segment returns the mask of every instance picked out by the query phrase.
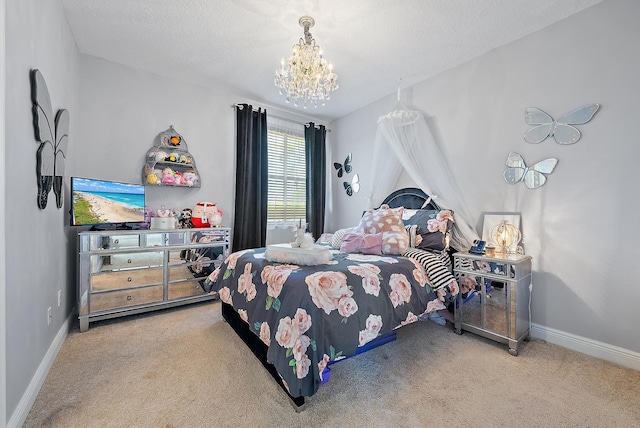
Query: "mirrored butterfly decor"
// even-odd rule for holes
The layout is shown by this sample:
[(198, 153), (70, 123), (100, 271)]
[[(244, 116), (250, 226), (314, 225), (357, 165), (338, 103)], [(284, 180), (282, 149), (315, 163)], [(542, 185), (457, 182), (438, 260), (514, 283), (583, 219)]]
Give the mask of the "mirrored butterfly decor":
[(59, 109), (54, 119), (48, 88), (43, 76), (38, 69), (33, 69), (30, 73), (32, 109), (35, 138), (40, 144), (36, 156), (37, 161), (36, 168), (38, 188), (37, 201), (39, 209), (43, 209), (47, 206), (49, 192), (53, 189), (56, 199), (57, 208), (61, 208), (63, 204), (63, 197), (62, 190), (64, 170), (64, 160), (67, 149), (70, 117), (66, 109)]
[(574, 125), (581, 125), (590, 121), (598, 110), (600, 106), (599, 104), (589, 104), (570, 112), (555, 120), (547, 113), (537, 108), (530, 107), (525, 110), (525, 119), (527, 124), (535, 126), (524, 133), (524, 138), (527, 143), (537, 144), (552, 136), (558, 144), (567, 145), (576, 143), (581, 137), (581, 133)]
[(350, 152), (346, 158), (343, 165), (342, 163), (334, 162), (334, 167), (337, 171), (337, 177), (339, 178), (343, 177), (343, 173), (349, 174), (352, 170), (352, 168), (350, 164), (352, 160), (352, 156)]
[(513, 152), (509, 152), (506, 164), (507, 168), (504, 170), (503, 175), (506, 182), (513, 185), (521, 181), (525, 184), (527, 188), (532, 189), (537, 188), (545, 184), (547, 179), (546, 174), (551, 174), (558, 163), (558, 159), (554, 158), (550, 158), (542, 160), (529, 167), (528, 167), (520, 154)]
[(344, 180), (343, 185), (348, 196), (352, 196), (354, 192), (355, 193), (356, 193), (360, 190), (359, 175), (357, 174), (356, 173), (353, 177), (351, 182), (345, 181)]

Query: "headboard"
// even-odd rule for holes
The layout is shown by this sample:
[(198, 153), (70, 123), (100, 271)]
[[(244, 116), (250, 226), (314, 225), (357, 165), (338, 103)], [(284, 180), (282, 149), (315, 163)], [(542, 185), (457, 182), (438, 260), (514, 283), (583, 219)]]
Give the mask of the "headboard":
[[(402, 206), (408, 209), (420, 209), (420, 208), (436, 210), (442, 210), (435, 201), (431, 200), (429, 196), (425, 192), (418, 188), (404, 188), (395, 191), (385, 198), (382, 204), (386, 204), (392, 208), (396, 208)], [(430, 201), (427, 205), (423, 207), (426, 201)]]

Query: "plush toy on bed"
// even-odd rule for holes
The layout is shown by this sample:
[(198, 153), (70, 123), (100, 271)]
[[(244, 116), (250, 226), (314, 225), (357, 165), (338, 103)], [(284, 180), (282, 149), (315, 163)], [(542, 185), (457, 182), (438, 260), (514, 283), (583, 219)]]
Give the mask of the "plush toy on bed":
[(291, 247), (296, 248), (312, 248), (314, 244), (313, 236), (309, 233), (305, 233), (305, 228), (299, 227), (296, 233), (296, 240), (293, 242), (291, 242)]

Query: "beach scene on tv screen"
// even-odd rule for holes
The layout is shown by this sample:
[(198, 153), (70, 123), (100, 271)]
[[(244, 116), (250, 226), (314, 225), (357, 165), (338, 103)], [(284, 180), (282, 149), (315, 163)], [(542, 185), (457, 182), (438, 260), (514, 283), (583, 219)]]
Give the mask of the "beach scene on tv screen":
[(140, 222), (144, 222), (144, 206), (145, 202), (144, 191), (144, 186), (140, 185), (88, 179), (73, 178), (72, 188), (73, 208), (73, 224), (79, 225), (84, 224), (94, 224)]

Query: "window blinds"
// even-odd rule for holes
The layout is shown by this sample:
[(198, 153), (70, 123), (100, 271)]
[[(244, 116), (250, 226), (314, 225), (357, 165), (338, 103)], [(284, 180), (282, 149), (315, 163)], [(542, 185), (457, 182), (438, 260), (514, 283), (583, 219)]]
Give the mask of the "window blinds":
[(306, 168), (304, 132), (304, 126), (270, 117), (268, 121), (268, 201), (267, 218), (268, 222), (299, 221), (306, 222)]

